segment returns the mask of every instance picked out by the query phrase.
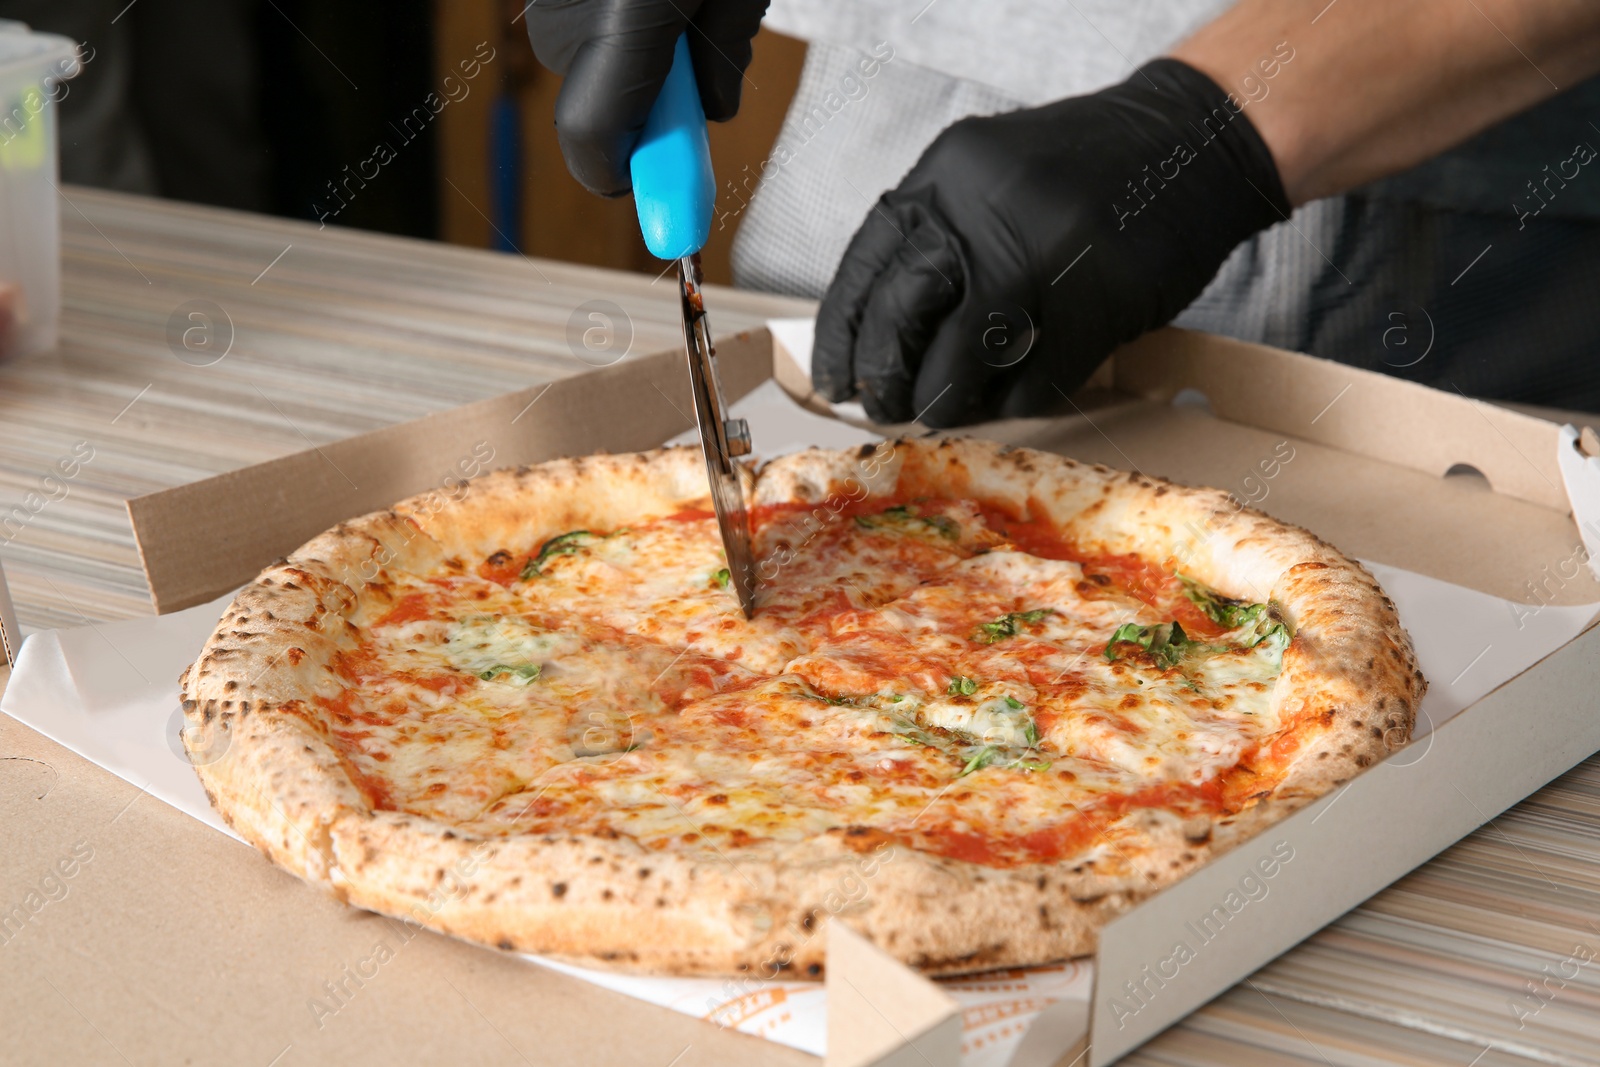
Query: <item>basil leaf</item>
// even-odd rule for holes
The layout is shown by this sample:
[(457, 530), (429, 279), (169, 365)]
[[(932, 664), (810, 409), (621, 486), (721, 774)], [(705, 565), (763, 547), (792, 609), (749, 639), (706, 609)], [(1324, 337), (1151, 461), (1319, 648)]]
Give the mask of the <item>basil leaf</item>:
[(891, 732), (902, 741), (920, 746), (937, 748), (941, 747), (938, 738), (914, 720), (903, 716), (896, 716), (893, 720), (893, 728)]
[(990, 622), (980, 624), (970, 635), (970, 639), (978, 643), (988, 645), (1013, 636), (1021, 632), (1024, 626), (1036, 624), (1055, 613), (1054, 609), (1044, 608), (1021, 612), (1011, 612)]
[(1033, 749), (1037, 748), (1039, 741), (1037, 726), (1035, 721), (1030, 718), (1025, 727), (1024, 732), (1025, 740), (1028, 748)]
[(958, 696), (972, 696), (978, 688), (978, 682), (973, 678), (962, 676), (954, 676), (947, 687), (947, 695)]
[(987, 766), (994, 761), (998, 751), (995, 747), (986, 745), (970, 758), (956, 777), (960, 778), (983, 768)]
[(1193, 603), (1212, 621), (1227, 629), (1238, 629), (1254, 623), (1269, 610), (1266, 604), (1248, 602), (1223, 596), (1193, 579), (1178, 575), (1185, 597)]
[(520, 576), (522, 580), (527, 580), (540, 574), (542, 566), (555, 556), (572, 554), (598, 538), (586, 530), (574, 530), (554, 537), (544, 542), (536, 556), (528, 561)]
[(1174, 667), (1188, 652), (1208, 649), (1189, 639), (1177, 621), (1147, 626), (1130, 623), (1124, 624), (1115, 631), (1108, 642), (1104, 655), (1108, 661), (1116, 661), (1119, 655), (1117, 647), (1122, 644), (1133, 644), (1150, 654), (1156, 666), (1162, 669)]
[(541, 665), (531, 663), (513, 666), (502, 664), (497, 664), (477, 674), (479, 678), (486, 681), (492, 680), (502, 674), (509, 674), (513, 676), (513, 680), (520, 679), (525, 684), (537, 678), (541, 673), (542, 669)]
[(731, 580), (731, 571), (725, 567), (713, 572), (710, 577), (712, 582), (721, 588), (727, 588)]
[(1053, 765), (1052, 761), (1038, 759), (1022, 758), (1013, 761), (1005, 766), (1009, 768), (1019, 768), (1025, 771), (1038, 772), (1049, 770)]
[(947, 516), (936, 514), (923, 516), (915, 505), (903, 504), (886, 508), (875, 516), (855, 515), (855, 523), (863, 529), (912, 533), (932, 532), (946, 539), (959, 541), (961, 536), (960, 524)]

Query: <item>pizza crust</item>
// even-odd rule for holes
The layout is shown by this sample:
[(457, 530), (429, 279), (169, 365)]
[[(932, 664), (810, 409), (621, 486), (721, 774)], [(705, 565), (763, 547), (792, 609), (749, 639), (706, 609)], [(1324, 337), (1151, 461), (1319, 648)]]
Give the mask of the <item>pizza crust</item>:
[(754, 844), (732, 856), (649, 850), (624, 837), (531, 834), (476, 839), (423, 816), (372, 808), (307, 698), (339, 692), (332, 657), (357, 643), (357, 608), (391, 599), (388, 569), (425, 570), (582, 527), (608, 529), (707, 504), (703, 463), (692, 448), (567, 460), (486, 474), (453, 493), (425, 493), (322, 534), (242, 590), (182, 682), (189, 724), (226, 732), (227, 742), (190, 755), (213, 803), (232, 827), (278, 864), (353, 904), (487, 945), (649, 973), (816, 977), (823, 972), (823, 925), (838, 918), (911, 966), (936, 975), (1035, 964), (1092, 952), (1104, 923), (1404, 745), (1425, 686), (1393, 605), (1364, 569), (1306, 531), (1244, 508), (1225, 494), (973, 439), (900, 440), (846, 452), (807, 451), (779, 459), (746, 480), (752, 505), (902, 494), (976, 498), (1057, 523), (1082, 545), (1168, 562), (1224, 593), (1276, 602), (1296, 631), (1272, 700), (1305, 734), (1293, 761), (1240, 813), (1186, 824), (1169, 812), (1142, 808), (1120, 819), (1087, 851), (1067, 862), (995, 869), (913, 850), (868, 827), (842, 827), (800, 842)]

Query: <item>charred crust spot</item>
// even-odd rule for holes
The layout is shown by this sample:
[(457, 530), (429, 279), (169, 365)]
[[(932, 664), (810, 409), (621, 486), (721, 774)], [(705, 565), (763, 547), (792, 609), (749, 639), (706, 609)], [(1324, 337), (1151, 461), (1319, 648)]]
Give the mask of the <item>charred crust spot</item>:
[(716, 806), (726, 805), (728, 802), (728, 797), (724, 794), (717, 793), (706, 797), (705, 804)]
[(237, 680), (229, 679), (224, 686), (225, 691), (231, 692), (237, 689), (239, 684)]
[[(868, 853), (886, 845), (893, 844), (895, 840), (893, 835), (877, 828), (856, 824), (846, 827), (842, 832), (841, 842), (851, 850), (858, 853)], [(837, 828), (829, 831), (829, 833), (841, 833)]]
[[(1073, 894), (1072, 898), (1075, 903), (1086, 905), (1093, 905), (1104, 899), (1106, 895), (1105, 893), (1092, 893), (1090, 894)], [(1174, 861), (1174, 867), (1178, 863)], [(1045, 911), (1041, 906), (1041, 912)]]
[(1364, 768), (1370, 766), (1373, 761), (1372, 757), (1366, 753), (1361, 753), (1356, 756), (1354, 761), (1358, 767)]
[(554, 898), (559, 899), (563, 898), (567, 894), (568, 887), (565, 882), (556, 882), (551, 884), (550, 888), (551, 894)]
[(667, 903), (664, 897), (658, 897), (655, 898), (654, 905), (657, 908), (665, 908)]
[(806, 975), (814, 978), (820, 976), (823, 972), (823, 968), (821, 964), (817, 963), (809, 963), (806, 968)]
[(645, 867), (640, 867), (638, 870), (638, 876), (641, 880), (646, 879), (652, 874), (651, 868)]
[(197, 701), (190, 699), (185, 699), (182, 703), (182, 709), (186, 712), (192, 712), (197, 706)]
[(1169, 487), (1166, 485), (1159, 485), (1153, 494), (1157, 497), (1163, 496), (1169, 492)]
[(877, 446), (872, 444), (862, 444), (857, 451), (857, 459), (866, 459), (873, 455), (877, 450)]
[(1381, 739), (1385, 732), (1378, 726), (1375, 725), (1369, 728), (1371, 735), (1375, 738)]
[(813, 909), (807, 911), (803, 917), (800, 924), (804, 930), (811, 932), (815, 927), (816, 911)]
[(609, 887), (602, 890), (601, 896), (602, 900), (609, 901), (615, 896), (613, 892)]
[(502, 936), (496, 943), (496, 947), (501, 950), (509, 952), (514, 950), (515, 946), (509, 938)]
[(452, 840), (456, 838), (456, 834), (452, 831), (447, 829), (442, 832), (441, 837), (447, 840)]
[(505, 549), (501, 549), (494, 552), (487, 558), (486, 563), (492, 567), (502, 567), (508, 565), (512, 559), (511, 553)]

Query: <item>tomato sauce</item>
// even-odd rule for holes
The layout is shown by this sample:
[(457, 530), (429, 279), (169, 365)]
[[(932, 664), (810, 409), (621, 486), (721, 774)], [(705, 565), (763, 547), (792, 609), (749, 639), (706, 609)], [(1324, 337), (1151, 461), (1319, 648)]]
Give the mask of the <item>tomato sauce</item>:
[(429, 595), (424, 593), (411, 593), (406, 595), (384, 616), (375, 623), (379, 626), (392, 625), (428, 619), (433, 615)]
[(525, 554), (518, 555), (502, 549), (490, 555), (476, 570), (479, 577), (507, 588), (520, 578), (521, 573), (532, 557)]
[(395, 806), (388, 782), (381, 778), (365, 773), (353, 761), (341, 754), (339, 757), (341, 765), (352, 781), (375, 810), (395, 810)]

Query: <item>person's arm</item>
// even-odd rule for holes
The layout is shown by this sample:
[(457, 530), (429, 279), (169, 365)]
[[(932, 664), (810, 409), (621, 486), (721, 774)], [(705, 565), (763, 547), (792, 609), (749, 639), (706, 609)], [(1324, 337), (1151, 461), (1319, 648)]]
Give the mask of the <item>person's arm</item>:
[(1242, 0), (1170, 52), (1245, 99), (1241, 79), (1253, 74), (1259, 82), (1258, 63), (1284, 41), (1295, 55), (1267, 85), (1268, 93), (1245, 110), (1273, 154), (1292, 204), (1333, 195), (1424, 162), (1486, 128), (1600, 72), (1600, 4), (1589, 0), (1335, 0), (1310, 21), (1308, 4), (1281, 0)]
[(899, 186), (883, 195), (852, 240), (819, 309), (812, 368), (815, 387), (831, 401), (858, 397), (877, 422), (919, 419), (933, 427), (1064, 411), (1070, 394), (1117, 345), (1168, 322), (1195, 299), (1240, 241), (1288, 216), (1289, 208), (1413, 166), (1600, 69), (1600, 0), (1335, 0), (1321, 8), (1301, 0), (1243, 0), (1162, 59), (1143, 66), (1118, 86), (1039, 107), (957, 122), (939, 136)]

